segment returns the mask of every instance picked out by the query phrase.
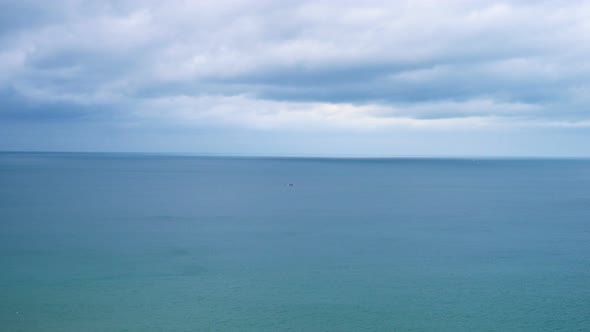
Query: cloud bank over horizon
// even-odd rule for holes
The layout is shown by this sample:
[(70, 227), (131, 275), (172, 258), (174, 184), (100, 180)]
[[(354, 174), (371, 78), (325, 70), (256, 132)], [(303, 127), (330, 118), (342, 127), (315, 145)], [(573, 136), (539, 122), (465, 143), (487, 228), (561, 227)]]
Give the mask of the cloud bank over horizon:
[(0, 0), (0, 115), (0, 149), (79, 150), (114, 150), (312, 154), (375, 154), (590, 155), (584, 144), (590, 135), (590, 4), (586, 1), (383, 1), (136, 1), (57, 0), (52, 2)]

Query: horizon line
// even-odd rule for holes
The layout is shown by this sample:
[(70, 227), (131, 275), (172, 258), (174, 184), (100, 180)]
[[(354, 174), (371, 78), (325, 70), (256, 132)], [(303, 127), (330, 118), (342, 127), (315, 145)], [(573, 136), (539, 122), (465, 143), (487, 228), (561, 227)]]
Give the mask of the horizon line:
[(299, 154), (280, 154), (258, 153), (214, 153), (208, 152), (204, 153), (196, 152), (160, 152), (150, 151), (146, 152), (138, 151), (46, 151), (24, 150), (0, 150), (0, 154), (45, 154), (49, 155), (66, 154), (122, 155), (153, 156), (188, 157), (235, 158), (282, 158), (305, 159), (498, 159), (533, 159), (570, 160), (574, 159), (579, 160), (590, 159), (590, 156), (561, 156), (539, 155), (353, 155)]

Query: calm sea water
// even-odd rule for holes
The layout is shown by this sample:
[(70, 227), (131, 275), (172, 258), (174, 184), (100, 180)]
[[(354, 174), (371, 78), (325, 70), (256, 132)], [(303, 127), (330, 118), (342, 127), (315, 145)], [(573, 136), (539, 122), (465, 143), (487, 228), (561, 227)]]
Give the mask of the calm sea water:
[(0, 331), (502, 331), (590, 331), (590, 160), (357, 159), (219, 158), (91, 154), (4, 154), (0, 154)]

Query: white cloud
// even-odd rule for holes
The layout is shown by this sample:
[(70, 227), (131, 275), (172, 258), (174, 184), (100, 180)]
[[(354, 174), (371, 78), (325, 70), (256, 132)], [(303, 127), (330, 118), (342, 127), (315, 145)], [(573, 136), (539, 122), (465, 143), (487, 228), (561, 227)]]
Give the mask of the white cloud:
[[(463, 102), (428, 103), (396, 106), (379, 104), (358, 105), (343, 103), (270, 101), (257, 99), (244, 95), (237, 96), (207, 96), (195, 97), (185, 96), (165, 97), (145, 100), (138, 110), (137, 119), (146, 118), (150, 121), (159, 121), (181, 126), (231, 126), (255, 129), (278, 129), (307, 131), (320, 130), (351, 130), (355, 131), (382, 130), (404, 127), (419, 129), (449, 130), (458, 129), (477, 129), (501, 125), (511, 119), (500, 116), (485, 114), (489, 109), (510, 114), (518, 111), (524, 115), (535, 108), (528, 105), (518, 104), (498, 104), (491, 100), (474, 100)], [(449, 112), (456, 112), (457, 116), (437, 118), (414, 118), (415, 114), (436, 112), (438, 110)]]

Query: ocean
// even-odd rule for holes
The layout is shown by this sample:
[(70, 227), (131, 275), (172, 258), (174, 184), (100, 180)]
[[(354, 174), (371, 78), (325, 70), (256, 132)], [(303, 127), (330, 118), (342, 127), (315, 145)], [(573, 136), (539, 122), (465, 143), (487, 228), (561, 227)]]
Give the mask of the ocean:
[(590, 160), (529, 159), (409, 158), (375, 159), (208, 157), (134, 154), (4, 153), (0, 155), (0, 331), (21, 331), (590, 331)]

